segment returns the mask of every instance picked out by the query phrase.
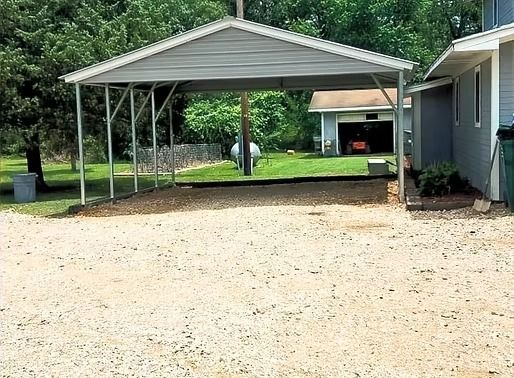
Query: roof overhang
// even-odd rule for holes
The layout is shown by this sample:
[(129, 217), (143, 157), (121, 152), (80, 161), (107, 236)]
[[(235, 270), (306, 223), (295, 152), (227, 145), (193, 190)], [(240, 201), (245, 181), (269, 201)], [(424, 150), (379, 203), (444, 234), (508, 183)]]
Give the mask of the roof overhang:
[(499, 49), (500, 44), (514, 40), (514, 22), (503, 26), (499, 28), (476, 34), (453, 41), (450, 45), (438, 58), (429, 69), (424, 79), (444, 77), (447, 76), (453, 77), (457, 76), (490, 57), (492, 51)]
[(183, 77), (179, 79), (172, 77), (159, 79), (159, 87), (170, 87), (179, 82), (175, 92), (215, 91), (220, 90), (295, 89), (313, 88), (318, 89), (355, 88), (376, 88), (375, 84), (371, 77), (372, 72), (379, 78), (384, 87), (394, 87), (397, 80), (399, 71), (404, 71), (406, 80), (412, 77), (418, 63), (303, 35), (232, 17), (227, 17), (220, 20), (128, 53), (59, 77), (67, 83), (77, 83), (89, 85), (99, 85), (110, 84), (114, 87), (125, 88), (131, 84), (141, 89), (148, 89), (157, 81), (153, 80), (133, 80), (129, 77), (122, 82), (108, 79), (100, 82), (94, 82), (95, 77), (109, 73), (144, 59), (151, 59), (155, 55), (229, 28), (234, 28), (267, 37), (299, 45), (322, 52), (341, 56), (377, 65), (378, 69), (373, 72), (369, 71), (355, 72), (351, 74), (336, 74), (331, 73), (310, 75), (305, 73), (300, 74), (293, 72), (278, 76), (258, 76), (246, 75), (239, 77), (230, 76), (224, 77)]
[[(308, 112), (313, 113), (331, 113), (336, 112), (341, 113), (354, 112), (352, 113), (363, 112), (370, 112), (389, 111), (393, 111), (390, 105), (385, 105), (381, 106), (357, 107), (336, 108), (314, 109), (309, 109)], [(411, 109), (411, 104), (405, 104), (403, 109)]]
[(422, 84), (410, 86), (405, 89), (404, 94), (406, 97), (418, 92), (420, 92), (431, 89), (452, 84), (453, 80), (451, 77), (444, 77), (439, 79), (438, 79), (427, 82), (422, 83)]

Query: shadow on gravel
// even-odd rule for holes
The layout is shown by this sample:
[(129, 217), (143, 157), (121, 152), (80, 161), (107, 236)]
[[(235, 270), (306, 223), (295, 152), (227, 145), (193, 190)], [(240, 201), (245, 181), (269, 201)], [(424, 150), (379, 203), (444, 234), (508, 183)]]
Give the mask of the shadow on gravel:
[(138, 195), (128, 199), (119, 201), (115, 204), (104, 204), (82, 211), (79, 215), (90, 216), (108, 216), (138, 214), (145, 214), (203, 210), (213, 210), (231, 208), (268, 206), (307, 206), (343, 204), (347, 205), (384, 204), (388, 203), (391, 196), (391, 185), (395, 182), (383, 179), (359, 181), (289, 184), (258, 186), (212, 188), (172, 188), (146, 194)]

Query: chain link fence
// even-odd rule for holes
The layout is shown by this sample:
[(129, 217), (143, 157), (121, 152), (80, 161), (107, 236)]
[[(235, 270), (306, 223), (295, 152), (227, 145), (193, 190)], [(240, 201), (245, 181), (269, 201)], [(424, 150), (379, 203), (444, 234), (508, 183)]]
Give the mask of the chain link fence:
[[(221, 144), (184, 144), (184, 145), (174, 145), (175, 157), (175, 170), (216, 163), (222, 161)], [(150, 173), (154, 171), (153, 148), (149, 147), (140, 147), (138, 150), (138, 171), (144, 173)], [(158, 171), (165, 173), (172, 172), (172, 151), (170, 147), (166, 146), (158, 147), (157, 155)]]

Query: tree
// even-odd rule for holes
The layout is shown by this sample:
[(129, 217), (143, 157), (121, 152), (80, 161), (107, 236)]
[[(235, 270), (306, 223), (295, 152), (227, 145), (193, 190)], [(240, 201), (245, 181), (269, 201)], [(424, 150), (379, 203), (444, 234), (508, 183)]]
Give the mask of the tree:
[[(189, 143), (197, 143), (201, 141), (207, 143), (221, 143), (224, 156), (229, 154), (230, 149), (235, 142), (240, 130), (240, 100), (238, 96), (232, 93), (227, 93), (220, 95), (197, 95), (192, 98), (185, 114), (185, 133), (182, 140)], [(287, 95), (283, 92), (263, 91), (265, 92), (253, 92), (250, 98), (250, 121), (252, 133), (252, 141), (264, 149), (270, 150), (281, 147), (281, 142), (285, 139), (284, 134), (288, 128), (286, 115), (288, 111), (287, 106)]]
[[(61, 75), (184, 31), (221, 17), (226, 9), (216, 1), (204, 0), (189, 1), (183, 0), (170, 0), (163, 2), (152, 0), (91, 0), (80, 2), (69, 0), (49, 0), (42, 4), (32, 0), (6, 0), (1, 9), (0, 42), (2, 49), (0, 53), (0, 91), (2, 130), (12, 129), (25, 140), (28, 171), (38, 173), (37, 190), (48, 190), (44, 178), (41, 161), (41, 139), (51, 140), (64, 151), (76, 151), (76, 126), (73, 87), (57, 79)], [(84, 127), (96, 136), (104, 133), (102, 125), (103, 91), (87, 88), (84, 92), (84, 110), (88, 115)]]
[[(72, 157), (77, 149), (75, 110), (73, 87), (57, 79), (61, 75), (221, 18), (226, 14), (235, 14), (235, 0), (83, 0), (49, 0), (42, 2), (31, 0), (3, 0), (0, 12), (0, 132), (19, 136), (24, 142), (29, 170), (38, 173), (38, 189), (46, 189), (41, 162), (41, 145)], [(451, 40), (480, 30), (480, 1), (476, 0), (245, 0), (246, 19), (354, 46), (420, 62), (417, 80)], [(287, 132), (283, 130), (279, 133), (285, 138), (295, 135), (302, 141), (301, 146), (307, 146), (310, 139), (305, 130), (315, 131), (316, 123), (305, 109), (311, 92), (285, 93), (286, 106), (282, 107)], [(102, 143), (105, 139), (103, 89), (85, 87), (83, 91), (83, 105), (86, 116), (84, 130)], [(120, 113), (113, 131), (120, 144), (114, 148), (116, 153), (122, 153), (129, 142), (127, 114), (125, 110)], [(209, 103), (226, 109), (236, 105), (230, 95)], [(189, 103), (193, 108), (198, 100), (206, 108), (205, 98), (194, 96)], [(145, 138), (146, 131), (142, 129), (141, 138)], [(185, 137), (193, 135), (187, 129)], [(114, 102), (119, 94), (113, 93)]]

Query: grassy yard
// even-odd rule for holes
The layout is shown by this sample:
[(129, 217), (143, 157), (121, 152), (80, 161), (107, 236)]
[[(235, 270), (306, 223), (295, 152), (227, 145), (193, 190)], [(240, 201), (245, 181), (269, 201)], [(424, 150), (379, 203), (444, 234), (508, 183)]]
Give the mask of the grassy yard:
[[(228, 162), (218, 165), (191, 170), (180, 173), (177, 177), (177, 181), (215, 181), (241, 179), (258, 179), (315, 176), (348, 175), (367, 175), (368, 171), (367, 166), (367, 160), (370, 156), (359, 156), (326, 158), (313, 154), (299, 153), (289, 156), (284, 153), (272, 153), (269, 159), (263, 158), (259, 161), (253, 176), (249, 177), (241, 176), (235, 167), (234, 163)], [(388, 155), (383, 157), (392, 162), (394, 161), (394, 156)]]
[[(299, 153), (290, 157), (284, 153), (275, 153), (270, 155), (269, 159), (261, 159), (252, 177), (242, 177), (232, 162), (226, 162), (212, 166), (188, 170), (177, 174), (177, 182), (219, 181), (245, 179), (257, 179), (312, 176), (347, 175), (367, 175), (367, 160), (370, 156), (359, 156), (332, 158), (323, 158), (313, 154)], [(50, 186), (62, 188), (48, 193), (38, 194), (37, 202), (28, 204), (15, 204), (12, 192), (12, 178), (14, 174), (26, 172), (25, 158), (16, 157), (0, 158), (0, 211), (10, 209), (18, 212), (36, 215), (48, 215), (65, 213), (70, 205), (78, 203), (79, 199), (79, 173), (71, 171), (69, 163), (53, 163), (44, 165), (45, 179)], [(88, 200), (104, 197), (109, 193), (108, 164), (87, 164), (86, 169), (86, 194)], [(133, 191), (133, 177), (116, 175), (115, 180), (115, 193), (121, 194)], [(154, 183), (153, 175), (139, 175), (139, 188), (151, 188)], [(124, 162), (115, 162), (115, 174), (131, 172), (131, 164)], [(169, 183), (171, 177), (167, 175), (160, 175), (160, 186)], [(383, 156), (393, 162), (394, 156)]]

